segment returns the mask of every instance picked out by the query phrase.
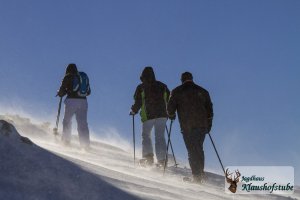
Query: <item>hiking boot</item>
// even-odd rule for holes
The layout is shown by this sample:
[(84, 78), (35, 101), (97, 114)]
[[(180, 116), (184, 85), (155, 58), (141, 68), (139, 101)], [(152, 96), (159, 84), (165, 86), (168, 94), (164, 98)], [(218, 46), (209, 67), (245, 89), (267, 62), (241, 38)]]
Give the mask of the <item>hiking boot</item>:
[(160, 167), (164, 167), (165, 163), (165, 159), (161, 160), (160, 159), (157, 163), (157, 166)]
[(193, 177), (192, 182), (198, 184), (203, 184), (205, 182), (206, 178), (205, 174), (203, 173), (202, 173), (198, 175), (193, 175)]
[(149, 154), (145, 156), (144, 156), (139, 162), (141, 166), (145, 167), (150, 166), (152, 166), (154, 162), (153, 154)]
[(165, 166), (165, 160), (160, 160), (158, 161), (157, 162), (156, 167), (160, 168), (164, 168)]
[(147, 158), (143, 158), (139, 160), (139, 165), (142, 167), (148, 167), (153, 165), (153, 160), (145, 159)]
[(80, 145), (80, 148), (85, 151), (90, 151), (91, 149), (90, 145)]
[(70, 141), (62, 140), (62, 142), (63, 146), (67, 147), (71, 147), (71, 142)]

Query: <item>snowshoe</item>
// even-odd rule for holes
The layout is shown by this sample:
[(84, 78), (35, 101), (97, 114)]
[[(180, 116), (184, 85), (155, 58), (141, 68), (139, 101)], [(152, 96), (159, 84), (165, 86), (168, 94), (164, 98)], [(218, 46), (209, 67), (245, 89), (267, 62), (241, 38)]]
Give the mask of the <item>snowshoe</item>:
[(191, 177), (187, 176), (184, 176), (182, 179), (183, 182), (194, 184), (203, 184), (205, 183), (205, 179), (201, 176), (195, 176)]
[(153, 165), (153, 162), (152, 162), (145, 158), (143, 158), (139, 160), (139, 166), (141, 167), (145, 167), (143, 168), (149, 167)]
[(160, 163), (156, 163), (155, 165), (157, 169), (164, 169), (164, 164)]
[(182, 177), (182, 181), (185, 182), (191, 183), (193, 181), (192, 177), (187, 176), (183, 176), (185, 177)]
[(165, 160), (161, 160), (159, 161), (155, 164), (158, 169), (163, 169), (165, 165)]

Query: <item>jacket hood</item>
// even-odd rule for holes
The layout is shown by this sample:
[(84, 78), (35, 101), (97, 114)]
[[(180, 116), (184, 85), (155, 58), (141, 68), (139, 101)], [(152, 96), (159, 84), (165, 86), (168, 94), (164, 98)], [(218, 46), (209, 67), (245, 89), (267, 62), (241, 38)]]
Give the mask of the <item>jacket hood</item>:
[(146, 66), (148, 67), (145, 67), (140, 77), (140, 79), (143, 83), (147, 83), (156, 81), (155, 75), (152, 67), (150, 66)]
[(67, 66), (66, 70), (66, 74), (74, 74), (78, 73), (77, 67), (76, 64), (72, 63), (71, 63)]

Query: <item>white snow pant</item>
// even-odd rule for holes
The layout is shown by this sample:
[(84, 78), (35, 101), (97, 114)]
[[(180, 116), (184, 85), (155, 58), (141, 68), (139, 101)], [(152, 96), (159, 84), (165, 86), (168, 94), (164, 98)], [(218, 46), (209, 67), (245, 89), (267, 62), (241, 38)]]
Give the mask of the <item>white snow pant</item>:
[(153, 156), (153, 149), (151, 137), (151, 131), (154, 126), (155, 132), (155, 147), (156, 157), (158, 161), (161, 161), (165, 159), (166, 149), (165, 130), (167, 119), (168, 118), (155, 118), (157, 119), (153, 119), (145, 121), (142, 125), (142, 153), (143, 157), (146, 157), (152, 154)]
[(79, 136), (79, 141), (81, 146), (84, 147), (88, 147), (90, 143), (89, 134), (89, 132), (87, 120), (87, 116), (88, 104), (86, 99), (67, 98), (64, 102), (65, 106), (65, 110), (63, 122), (63, 130), (62, 141), (68, 143), (71, 141), (72, 122), (72, 118), (74, 114), (76, 116), (77, 124), (77, 128)]

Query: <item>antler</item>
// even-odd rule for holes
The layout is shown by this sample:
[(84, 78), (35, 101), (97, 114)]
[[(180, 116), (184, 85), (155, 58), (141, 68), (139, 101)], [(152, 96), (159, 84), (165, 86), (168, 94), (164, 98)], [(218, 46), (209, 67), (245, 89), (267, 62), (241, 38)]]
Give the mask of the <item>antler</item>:
[(236, 178), (234, 175), (234, 181), (239, 182), (239, 178), (241, 175), (239, 171), (237, 169), (235, 172), (237, 176)]
[(229, 176), (233, 174), (229, 172), (228, 168), (227, 168), (225, 173), (226, 179), (226, 180), (228, 183), (232, 183), (232, 175), (229, 179), (228, 175)]

